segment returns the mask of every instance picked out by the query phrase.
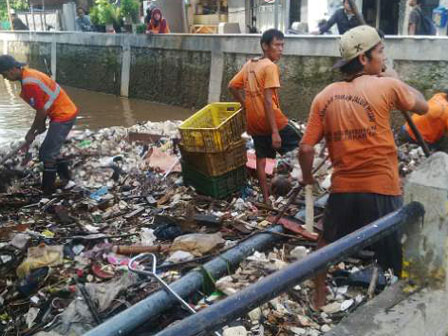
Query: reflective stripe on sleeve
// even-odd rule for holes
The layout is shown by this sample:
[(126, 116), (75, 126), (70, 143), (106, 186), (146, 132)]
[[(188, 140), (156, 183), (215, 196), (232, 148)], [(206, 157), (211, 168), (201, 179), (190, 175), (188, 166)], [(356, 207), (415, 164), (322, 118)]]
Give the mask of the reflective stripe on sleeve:
[(22, 80), (22, 84), (35, 84), (39, 86), (49, 97), (48, 101), (46, 102), (44, 106), (44, 110), (46, 111), (52, 106), (54, 102), (60, 94), (61, 90), (60, 86), (56, 83), (56, 86), (54, 91), (50, 89), (47, 85), (40, 80), (35, 78), (29, 77), (26, 78)]

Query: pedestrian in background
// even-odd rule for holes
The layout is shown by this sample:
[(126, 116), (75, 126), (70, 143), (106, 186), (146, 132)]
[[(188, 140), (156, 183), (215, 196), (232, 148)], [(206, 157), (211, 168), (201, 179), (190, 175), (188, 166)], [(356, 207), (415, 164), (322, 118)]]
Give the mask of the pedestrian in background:
[(408, 35), (436, 35), (436, 29), (432, 20), (432, 19), (424, 15), (421, 6), (423, 4), (423, 0), (409, 0), (408, 5), (413, 8), (409, 16)]
[(161, 10), (158, 8), (156, 8), (151, 11), (151, 18), (149, 24), (147, 25), (147, 29), (146, 33), (149, 34), (159, 34), (170, 33), (170, 29), (167, 20), (163, 18)]
[(77, 10), (77, 15), (78, 15), (75, 21), (76, 25), (76, 29), (77, 31), (90, 32), (94, 30), (90, 19), (88, 15), (86, 15), (85, 11), (82, 7), (78, 7)]
[(150, 22), (151, 18), (151, 14), (153, 9), (157, 8), (155, 4), (151, 2), (146, 10), (146, 15), (144, 19), (144, 23), (148, 26)]
[(336, 24), (340, 35), (344, 34), (347, 31), (357, 26), (361, 25), (361, 23), (356, 16), (350, 4), (349, 0), (343, 0), (343, 7), (335, 12), (327, 22), (319, 26), (318, 30), (311, 33), (316, 35), (323, 34), (329, 31), (334, 24)]
[[(269, 204), (269, 189), (265, 170), (267, 158), (275, 158), (277, 153), (284, 154), (296, 148), (300, 139), (299, 131), (290, 124), (288, 118), (281, 112), (278, 92), (280, 85), (279, 68), (275, 63), (282, 57), (284, 43), (284, 34), (280, 31), (273, 28), (264, 32), (260, 40), (263, 56), (249, 60), (230, 82), (228, 87), (233, 96), (245, 108), (247, 123), (247, 133), (253, 137), (256, 156), (256, 169), (265, 204)], [(244, 90), (244, 98), (242, 93)]]
[(11, 10), (11, 15), (12, 25), (14, 30), (29, 30), (29, 27), (20, 19), (15, 11)]

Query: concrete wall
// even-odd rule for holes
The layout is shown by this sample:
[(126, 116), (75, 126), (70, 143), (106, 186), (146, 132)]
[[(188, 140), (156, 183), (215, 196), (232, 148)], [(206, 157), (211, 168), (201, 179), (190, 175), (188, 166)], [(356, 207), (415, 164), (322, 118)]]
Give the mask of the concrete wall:
[(448, 224), (447, 220), (448, 210), (448, 154), (441, 152), (436, 152), (427, 159), (408, 177), (404, 188), (405, 202), (408, 203), (414, 201), (420, 202), (425, 207), (425, 215), (421, 227), (412, 227), (405, 230), (406, 238), (404, 246), (404, 272), (416, 285), (448, 289), (447, 273), (448, 259)]
[(122, 59), (121, 54), (122, 51), (120, 47), (112, 46), (105, 47), (99, 46), (77, 45), (62, 43), (58, 43), (56, 47), (56, 60), (57, 68), (56, 77), (59, 82), (71, 86), (77, 87), (119, 95), (121, 82), (121, 63)]
[[(175, 34), (155, 36), (115, 34), (81, 33), (19, 33), (1, 32), (0, 37), (0, 46), (3, 42), (3, 53), (10, 53), (40, 70), (47, 71), (48, 67), (61, 84), (160, 102), (198, 108), (211, 101), (228, 100), (227, 83), (249, 57), (260, 54), (259, 35), (199, 35)], [(282, 88), (280, 92), (281, 104), (285, 112), (291, 117), (304, 120), (307, 116), (310, 103), (316, 94), (327, 85), (341, 76), (330, 69), (338, 55), (338, 38), (330, 36), (287, 36), (283, 58), (280, 62)], [(446, 37), (395, 37), (386, 38), (387, 52), (402, 78), (423, 91), (428, 96), (448, 83), (448, 54), (445, 49), (448, 42)]]

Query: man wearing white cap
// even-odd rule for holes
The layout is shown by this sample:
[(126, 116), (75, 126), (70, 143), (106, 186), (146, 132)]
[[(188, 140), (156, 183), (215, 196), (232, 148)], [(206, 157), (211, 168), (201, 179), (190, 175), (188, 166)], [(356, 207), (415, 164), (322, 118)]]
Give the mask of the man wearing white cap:
[[(331, 84), (316, 96), (311, 107), (306, 131), (300, 145), (299, 160), (303, 174), (303, 184), (313, 184), (312, 168), (314, 156), (314, 145), (325, 139), (333, 167), (330, 196), (325, 212), (323, 230), (318, 246), (322, 247), (394, 211), (402, 205), (401, 191), (399, 183), (397, 151), (390, 123), (390, 115), (393, 110), (411, 111), (420, 114), (427, 113), (428, 106), (422, 94), (398, 79), (394, 71), (384, 71), (386, 58), (383, 41), (376, 29), (364, 25), (351, 29), (342, 36), (340, 42), (340, 51), (342, 58), (335, 66), (344, 74), (346, 80)], [(396, 233), (386, 237), (372, 246), (379, 264), (385, 269), (391, 268), (398, 277), (401, 273), (402, 258), (399, 235)], [(325, 302), (325, 273), (316, 278), (315, 307), (319, 309)]]

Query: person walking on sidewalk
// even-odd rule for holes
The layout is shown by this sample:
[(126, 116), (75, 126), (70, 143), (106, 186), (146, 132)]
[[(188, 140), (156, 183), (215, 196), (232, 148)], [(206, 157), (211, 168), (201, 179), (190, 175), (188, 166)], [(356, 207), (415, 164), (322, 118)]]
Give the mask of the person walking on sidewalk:
[(311, 33), (317, 35), (327, 33), (335, 23), (337, 26), (339, 34), (343, 34), (347, 31), (357, 26), (361, 25), (352, 8), (348, 0), (343, 0), (342, 5), (343, 3), (343, 8), (338, 9), (325, 24), (319, 25), (319, 29)]
[[(312, 104), (306, 130), (300, 145), (299, 160), (303, 176), (303, 185), (314, 184), (312, 173), (315, 145), (325, 138), (333, 168), (330, 196), (324, 215), (323, 231), (317, 246), (322, 247), (398, 209), (402, 204), (401, 192), (399, 183), (397, 150), (390, 124), (390, 115), (392, 110), (412, 111), (419, 114), (427, 113), (428, 105), (422, 94), (398, 79), (394, 71), (384, 71), (386, 58), (382, 39), (376, 29), (369, 26), (360, 26), (350, 30), (343, 35), (340, 41), (341, 60), (335, 65), (346, 77), (345, 81), (337, 82), (328, 86), (316, 96)], [(393, 233), (372, 246), (379, 263), (383, 269), (392, 269), (397, 276), (401, 276), (402, 256), (399, 233)], [(326, 273), (316, 276), (316, 285), (314, 301), (315, 308), (319, 308), (324, 305), (326, 296), (325, 285)]]
[[(429, 109), (427, 114), (423, 115), (413, 114), (412, 119), (416, 127), (431, 150), (442, 151), (448, 154), (448, 89), (443, 92), (438, 92), (428, 101)], [(415, 144), (418, 144), (417, 140), (408, 123), (402, 126), (399, 137), (402, 142), (407, 142)]]
[[(280, 31), (273, 28), (264, 32), (261, 38), (261, 45), (263, 56), (249, 60), (230, 82), (228, 87), (233, 96), (246, 109), (247, 127), (247, 132), (253, 137), (256, 155), (256, 168), (265, 203), (269, 203), (269, 190), (265, 170), (267, 158), (275, 158), (277, 152), (282, 155), (296, 148), (300, 139), (299, 131), (290, 124), (287, 117), (283, 114), (280, 108), (278, 91), (280, 87), (279, 70), (275, 63), (282, 57), (284, 43), (284, 34)], [(241, 92), (244, 91), (244, 98)]]
[(31, 127), (27, 133), (25, 139), (28, 145), (33, 142), (37, 134), (43, 133), (46, 129), (46, 118), (50, 119), (49, 129), (39, 151), (39, 159), (43, 162), (44, 166), (42, 181), (42, 189), (45, 195), (51, 195), (55, 190), (56, 172), (64, 182), (69, 182), (71, 178), (67, 162), (59, 158), (61, 148), (68, 134), (75, 123), (78, 109), (63, 89), (53, 80), (45, 74), (36, 70), (26, 67), (24, 63), (17, 62), (11, 55), (2, 55), (0, 58), (0, 72), (4, 78), (10, 81), (20, 81), (22, 88), (20, 95), (28, 104), (36, 110), (36, 114)]

